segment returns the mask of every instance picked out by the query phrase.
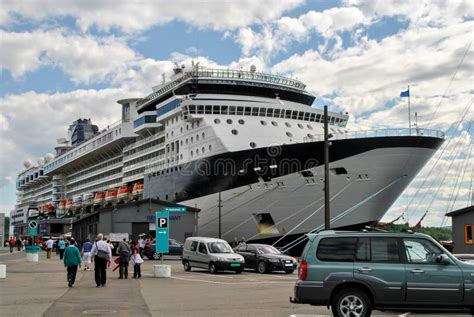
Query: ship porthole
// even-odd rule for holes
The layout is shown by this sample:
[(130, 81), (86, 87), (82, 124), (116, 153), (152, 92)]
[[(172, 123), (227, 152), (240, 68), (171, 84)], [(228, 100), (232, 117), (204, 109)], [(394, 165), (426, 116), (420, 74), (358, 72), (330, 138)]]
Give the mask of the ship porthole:
[(255, 148), (256, 147), (256, 143), (254, 142), (250, 142), (250, 144), (249, 144), (251, 148)]
[(231, 132), (233, 135), (237, 135), (238, 133), (239, 132), (235, 129), (231, 130)]

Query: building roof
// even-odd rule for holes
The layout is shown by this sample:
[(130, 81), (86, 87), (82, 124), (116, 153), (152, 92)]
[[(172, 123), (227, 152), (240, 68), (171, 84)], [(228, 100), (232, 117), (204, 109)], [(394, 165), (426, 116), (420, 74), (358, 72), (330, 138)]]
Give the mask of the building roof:
[(446, 215), (451, 217), (460, 215), (466, 213), (470, 212), (474, 212), (474, 205), (473, 205), (460, 209), (456, 210), (446, 214)]

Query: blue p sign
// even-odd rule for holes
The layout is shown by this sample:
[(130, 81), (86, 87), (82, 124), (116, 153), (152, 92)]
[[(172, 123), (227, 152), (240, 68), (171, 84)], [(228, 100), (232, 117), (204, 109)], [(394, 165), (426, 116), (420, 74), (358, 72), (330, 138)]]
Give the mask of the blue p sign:
[(168, 226), (168, 219), (164, 217), (162, 218), (158, 218), (158, 227), (161, 228), (167, 228)]
[(169, 246), (168, 242), (169, 238), (169, 230), (168, 226), (169, 220), (169, 212), (165, 211), (166, 212), (156, 212), (156, 252), (159, 253), (168, 253), (169, 251)]

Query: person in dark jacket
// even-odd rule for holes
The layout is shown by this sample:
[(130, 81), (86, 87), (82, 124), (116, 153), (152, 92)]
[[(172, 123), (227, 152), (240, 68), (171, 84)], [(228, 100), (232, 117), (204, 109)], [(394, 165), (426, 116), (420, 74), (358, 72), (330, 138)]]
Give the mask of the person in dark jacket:
[(79, 250), (75, 245), (75, 241), (71, 238), (70, 245), (65, 249), (64, 253), (64, 257), (63, 258), (64, 264), (67, 268), (67, 275), (68, 285), (69, 287), (73, 287), (76, 277), (78, 266), (82, 265), (81, 264), (81, 256)]
[(117, 249), (117, 254), (118, 254), (120, 258), (119, 263), (119, 279), (128, 278), (128, 269), (131, 251), (129, 246), (127, 243), (125, 237), (119, 244), (118, 248)]

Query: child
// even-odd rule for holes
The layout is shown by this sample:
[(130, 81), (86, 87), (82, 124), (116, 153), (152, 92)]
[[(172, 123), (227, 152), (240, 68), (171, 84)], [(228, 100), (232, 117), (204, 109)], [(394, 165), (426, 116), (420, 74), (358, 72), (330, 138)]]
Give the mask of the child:
[(134, 271), (133, 278), (141, 278), (141, 263), (143, 263), (143, 260), (140, 255), (137, 249), (135, 248), (133, 248), (133, 254), (131, 257), (130, 262), (132, 266), (133, 264)]

